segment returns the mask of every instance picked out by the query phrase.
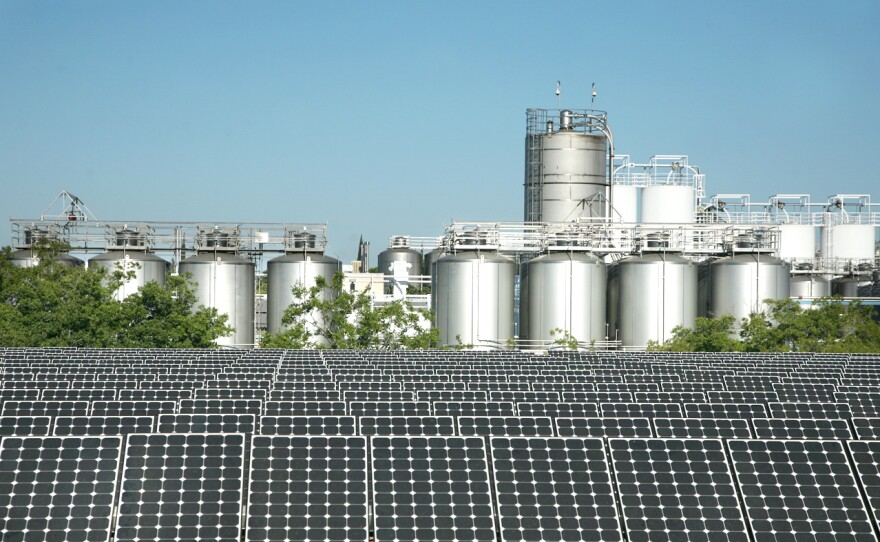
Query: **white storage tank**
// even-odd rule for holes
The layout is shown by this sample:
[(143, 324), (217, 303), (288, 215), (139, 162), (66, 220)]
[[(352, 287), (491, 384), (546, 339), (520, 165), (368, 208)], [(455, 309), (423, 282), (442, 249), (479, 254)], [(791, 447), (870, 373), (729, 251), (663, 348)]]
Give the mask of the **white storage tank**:
[(676, 254), (664, 252), (656, 252), (627, 258), (618, 262), (619, 298), (619, 308), (618, 312), (620, 339), (624, 347), (644, 348), (650, 341), (663, 343), (672, 337), (672, 330), (678, 326), (693, 327), (697, 314), (697, 264)]
[(782, 260), (766, 253), (750, 252), (740, 253), (714, 261), (711, 266), (711, 316), (716, 317), (729, 314), (735, 318), (737, 330), (742, 319), (753, 313), (763, 313), (767, 307), (765, 300), (789, 298), (790, 292), (790, 265)]
[(503, 349), (514, 336), (514, 284), (517, 268), (513, 260), (489, 251), (466, 250), (461, 252), (446, 255), (437, 260), (433, 280), (435, 327), (440, 331), (440, 344), (449, 346), (470, 345), (478, 349)]
[(185, 259), (179, 263), (179, 274), (190, 274), (197, 300), (195, 308), (201, 306), (217, 309), (219, 314), (225, 314), (229, 316), (227, 324), (235, 329), (230, 336), (217, 338), (217, 345), (241, 348), (248, 348), (254, 346), (255, 294), (254, 286), (255, 276), (255, 265), (250, 261), (231, 253), (217, 252), (205, 252)]
[(782, 259), (789, 260), (810, 260), (816, 258), (816, 227), (812, 225), (794, 224), (783, 224), (778, 226), (779, 230), (777, 256)]
[(875, 229), (874, 225), (856, 224), (833, 224), (822, 226), (821, 245), (821, 258), (834, 258), (848, 260), (873, 260), (875, 251)]
[[(341, 262), (318, 251), (291, 252), (268, 261), (267, 267), (268, 294), (267, 307), (267, 329), (270, 333), (284, 330), (283, 315), (287, 308), (296, 301), (303, 301), (295, 298), (293, 291), (294, 286), (302, 286), (307, 290), (315, 286), (318, 277), (323, 277), (329, 284), (335, 274), (341, 271)], [(318, 328), (323, 327), (323, 322), (318, 319), (309, 324), (309, 330), (313, 335), (311, 341), (317, 345), (326, 345), (327, 341), (317, 335)], [(331, 300), (334, 294), (331, 290), (325, 289), (318, 297), (322, 300)]]
[(668, 185), (660, 185), (646, 186), (642, 190), (640, 221), (645, 224), (688, 224), (695, 222), (695, 190), (692, 186), (672, 184)]
[(135, 293), (142, 287), (152, 281), (164, 286), (169, 266), (169, 262), (158, 256), (144, 251), (132, 250), (114, 250), (92, 257), (89, 261), (89, 265), (104, 268), (109, 276), (118, 270), (124, 273), (131, 273), (131, 277), (123, 281), (121, 285), (116, 291), (114, 295), (120, 301)]
[(790, 279), (790, 297), (795, 298), (814, 298), (827, 297), (832, 295), (831, 281), (826, 277), (814, 274), (793, 274)]
[(526, 345), (541, 348), (552, 346), (553, 341), (561, 338), (560, 333), (554, 336), (551, 332), (557, 329), (584, 343), (604, 340), (606, 329), (606, 265), (601, 259), (591, 254), (575, 252), (557, 252), (540, 256), (521, 265), (519, 329), (519, 338), (526, 340)]
[(612, 221), (627, 224), (634, 224), (639, 222), (639, 187), (631, 185), (613, 184), (611, 185)]

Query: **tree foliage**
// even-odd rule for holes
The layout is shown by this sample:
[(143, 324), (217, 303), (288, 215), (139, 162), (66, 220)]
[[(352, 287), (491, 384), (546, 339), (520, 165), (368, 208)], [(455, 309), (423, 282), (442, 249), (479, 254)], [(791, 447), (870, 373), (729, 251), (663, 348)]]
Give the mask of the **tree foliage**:
[(331, 280), (319, 276), (311, 288), (298, 283), (293, 288), (294, 302), (286, 309), (282, 319), (283, 330), (266, 334), (261, 341), (261, 347), (270, 348), (383, 349), (418, 349), (433, 348), (439, 346), (439, 331), (431, 327), (431, 315), (426, 311), (414, 309), (409, 303), (399, 300), (383, 306), (373, 307), (371, 298), (367, 291), (351, 292), (343, 288), (344, 276), (338, 272)]
[(11, 260), (11, 251), (7, 246), (0, 254), (0, 346), (43, 347), (67, 346), (84, 347), (180, 348), (197, 347), (215, 347), (214, 340), (233, 331), (226, 325), (227, 315), (217, 315), (216, 309), (193, 309), (197, 299), (186, 277), (169, 276), (164, 287), (152, 281), (121, 302), (114, 298), (114, 292), (130, 276), (120, 271), (109, 273), (101, 268), (71, 268), (53, 260), (52, 255), (59, 247), (52, 245), (38, 249), (39, 264), (29, 268), (15, 267)]
[(838, 298), (822, 298), (806, 309), (791, 299), (767, 300), (768, 310), (764, 313), (757, 313), (743, 319), (737, 340), (732, 316), (715, 319), (698, 318), (693, 329), (679, 327), (674, 330), (673, 337), (663, 345), (651, 345), (652, 349), (670, 351), (732, 351), (761, 352), (790, 351), (847, 353), (870, 352), (880, 352), (880, 324), (872, 318), (873, 310), (857, 302), (845, 302)]

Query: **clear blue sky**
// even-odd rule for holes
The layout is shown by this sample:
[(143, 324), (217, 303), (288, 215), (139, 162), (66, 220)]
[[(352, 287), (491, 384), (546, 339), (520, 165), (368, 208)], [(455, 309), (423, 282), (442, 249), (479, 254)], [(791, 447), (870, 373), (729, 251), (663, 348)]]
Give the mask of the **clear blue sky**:
[(372, 242), (374, 259), (392, 234), (438, 235), (451, 220), (522, 220), (524, 109), (556, 106), (555, 81), (563, 81), (563, 107), (588, 108), (591, 82), (600, 89), (596, 107), (608, 111), (618, 151), (644, 162), (653, 154), (685, 154), (707, 174), (707, 193), (750, 193), (758, 200), (775, 193), (810, 193), (819, 200), (833, 193), (868, 193), (880, 201), (880, 175), (875, 167), (880, 139), (880, 11), (879, 1), (585, 2), (320, 2), (36, 1), (0, 0), (0, 245), (9, 244), (8, 217), (35, 217), (64, 188), (81, 197), (101, 220), (328, 222), (332, 255), (351, 260), (360, 234)]

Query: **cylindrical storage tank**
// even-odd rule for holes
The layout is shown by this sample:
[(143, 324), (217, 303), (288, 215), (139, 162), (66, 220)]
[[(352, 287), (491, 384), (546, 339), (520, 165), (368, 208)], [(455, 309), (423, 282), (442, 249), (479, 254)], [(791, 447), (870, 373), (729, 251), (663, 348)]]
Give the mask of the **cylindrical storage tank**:
[(639, 222), (638, 214), (638, 195), (639, 187), (629, 185), (611, 184), (611, 201), (613, 208), (611, 216), (613, 221), (623, 223), (634, 224)]
[(436, 248), (431, 251), (424, 256), (424, 265), (423, 269), (426, 274), (433, 277), (434, 273), (434, 267), (437, 260), (442, 257), (444, 253), (442, 248)]
[(115, 297), (120, 301), (135, 293), (150, 281), (154, 281), (161, 285), (165, 284), (166, 274), (169, 267), (169, 262), (153, 254), (140, 251), (111, 251), (92, 257), (89, 261), (89, 265), (104, 268), (109, 276), (118, 270), (127, 273), (133, 273), (132, 277), (125, 280), (115, 293)]
[(814, 298), (827, 297), (831, 295), (831, 282), (828, 278), (812, 274), (793, 274), (790, 279), (790, 292), (789, 296), (793, 298)]
[(676, 326), (694, 327), (697, 311), (697, 264), (675, 254), (663, 253), (648, 253), (641, 256), (635, 256), (619, 261), (619, 317), (620, 339), (624, 347), (646, 347), (649, 341), (663, 343), (672, 337), (672, 331)]
[(693, 186), (679, 185), (656, 185), (643, 187), (642, 191), (640, 221), (644, 224), (680, 224), (693, 223), (695, 219), (695, 190)]
[[(35, 267), (39, 264), (40, 259), (36, 251), (29, 249), (17, 250), (11, 254), (11, 262), (13, 266), (21, 268), (28, 268)], [(51, 256), (53, 260), (65, 266), (73, 268), (83, 266), (84, 262), (78, 258), (65, 253), (57, 253)]]
[(560, 330), (581, 342), (599, 341), (604, 339), (606, 332), (606, 309), (605, 304), (607, 280), (605, 263), (593, 254), (560, 252), (540, 256), (521, 265), (520, 285), (519, 337), (528, 341), (526, 345), (544, 349), (561, 337), (558, 333), (555, 337), (550, 331)]
[(850, 260), (873, 260), (875, 252), (875, 229), (874, 225), (856, 224), (835, 224), (822, 226), (821, 245), (821, 258), (836, 258)]
[(606, 217), (606, 200), (608, 196), (608, 186), (606, 172), (606, 137), (600, 133), (587, 133), (566, 129), (540, 136), (542, 149), (541, 157), (543, 181), (541, 201), (542, 207), (540, 220), (547, 222), (571, 222), (582, 217)]
[(872, 282), (869, 276), (851, 276), (847, 277), (841, 277), (837, 278), (832, 281), (832, 291), (834, 295), (838, 295), (842, 297), (852, 298), (859, 297), (869, 297), (872, 292)]
[(757, 253), (741, 253), (716, 260), (712, 263), (711, 314), (714, 318), (729, 314), (735, 318), (735, 325), (738, 330), (742, 319), (753, 313), (762, 313), (766, 308), (765, 299), (784, 299), (790, 296), (790, 264), (769, 254)]
[(394, 276), (393, 267), (394, 262), (401, 261), (411, 265), (408, 268), (410, 276), (422, 274), (422, 261), (423, 257), (421, 253), (415, 250), (404, 247), (393, 247), (380, 252), (378, 256), (378, 271), (388, 277)]
[[(308, 289), (315, 286), (316, 277), (324, 277), (329, 283), (334, 275), (341, 270), (341, 262), (334, 258), (318, 253), (290, 253), (270, 260), (267, 265), (268, 294), (267, 313), (267, 331), (276, 332), (284, 328), (282, 322), (284, 312), (296, 299), (291, 288), (298, 285)], [(312, 341), (317, 345), (326, 344), (326, 340), (314, 335)], [(321, 299), (328, 300), (332, 298), (331, 290), (325, 290), (321, 295)], [(314, 334), (321, 323), (316, 321), (309, 330)]]
[(433, 280), (435, 326), (440, 331), (440, 345), (470, 345), (479, 349), (492, 349), (505, 348), (507, 341), (513, 338), (514, 326), (514, 282), (517, 270), (516, 262), (492, 252), (465, 251), (444, 256), (436, 262), (436, 274)]
[(199, 254), (185, 259), (179, 263), (179, 274), (190, 273), (197, 300), (195, 307), (201, 306), (217, 309), (218, 313), (229, 315), (227, 325), (235, 329), (230, 336), (217, 338), (218, 345), (246, 348), (254, 345), (254, 290), (255, 266), (251, 261), (229, 253), (211, 253)]
[(814, 259), (816, 254), (816, 227), (812, 225), (792, 224), (784, 224), (778, 226), (779, 232), (777, 256), (782, 259), (789, 260), (795, 259), (800, 260), (805, 260)]
[(619, 282), (619, 267), (617, 262), (607, 265), (607, 280), (606, 285), (607, 289), (606, 298), (606, 319), (608, 326), (607, 335), (609, 340), (617, 340), (619, 337), (619, 299), (620, 295)]

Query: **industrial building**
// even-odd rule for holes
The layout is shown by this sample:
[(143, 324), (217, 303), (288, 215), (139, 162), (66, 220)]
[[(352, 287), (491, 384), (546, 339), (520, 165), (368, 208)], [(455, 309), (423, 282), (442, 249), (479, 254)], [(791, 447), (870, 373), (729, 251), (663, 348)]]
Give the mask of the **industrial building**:
[[(561, 335), (598, 349), (644, 349), (649, 342), (664, 343), (676, 326), (692, 326), (697, 317), (731, 315), (738, 320), (765, 309), (765, 300), (793, 297), (804, 303), (833, 294), (874, 303), (880, 295), (880, 269), (877, 244), (880, 209), (867, 194), (836, 194), (820, 198), (805, 194), (774, 194), (760, 201), (747, 194), (707, 193), (706, 175), (684, 155), (656, 155), (642, 163), (616, 151), (608, 116), (604, 111), (528, 109), (526, 116), (523, 222), (454, 222), (436, 236), (395, 235), (378, 257), (378, 274), (349, 272), (348, 283), (369, 289), (377, 305), (401, 298), (433, 312), (443, 345), (466, 345), (481, 349), (516, 348), (546, 350)], [(124, 297), (149, 280), (163, 281), (166, 270), (193, 275), (200, 304), (228, 314), (236, 333), (222, 341), (223, 346), (245, 348), (253, 346), (262, 329), (256, 327), (255, 306), (265, 306), (265, 330), (280, 330), (283, 311), (292, 301), (290, 289), (294, 284), (312, 285), (316, 276), (330, 277), (345, 266), (326, 254), (326, 224), (224, 224), (94, 221), (73, 201), (74, 212), (55, 217), (11, 220), (16, 265), (34, 265), (33, 243), (42, 238), (58, 238), (70, 245), (73, 254), (59, 256), (70, 266), (84, 263), (78, 256), (91, 255), (88, 265), (138, 270), (116, 295)], [(264, 278), (268, 283), (267, 300), (255, 305), (255, 282)]]

